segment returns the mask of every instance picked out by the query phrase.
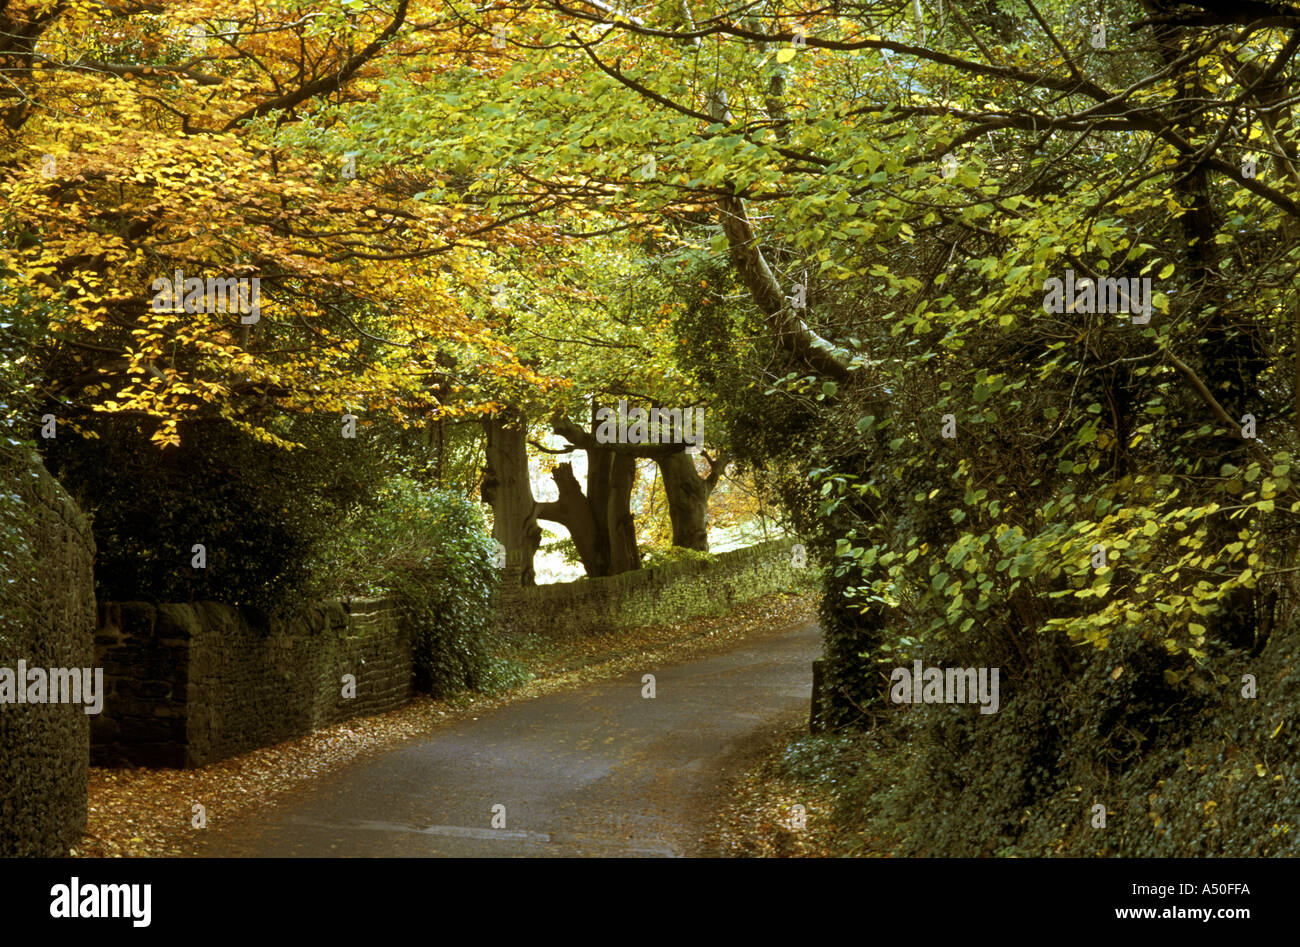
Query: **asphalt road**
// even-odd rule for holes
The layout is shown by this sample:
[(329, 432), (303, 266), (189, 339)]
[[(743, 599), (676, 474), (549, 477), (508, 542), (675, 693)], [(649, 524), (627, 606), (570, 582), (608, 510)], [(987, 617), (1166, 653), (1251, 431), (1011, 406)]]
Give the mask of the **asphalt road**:
[[(745, 764), (779, 729), (806, 715), (811, 689), (811, 661), (821, 652), (821, 634), (815, 623), (756, 636), (714, 656), (658, 667), (650, 665), (624, 676), (487, 711), (353, 763), (262, 812), (209, 828), (199, 854), (209, 856), (457, 856), (696, 856), (713, 854), (703, 840), (716, 815), (726, 776)], [(655, 674), (656, 697), (643, 698), (642, 674)]]

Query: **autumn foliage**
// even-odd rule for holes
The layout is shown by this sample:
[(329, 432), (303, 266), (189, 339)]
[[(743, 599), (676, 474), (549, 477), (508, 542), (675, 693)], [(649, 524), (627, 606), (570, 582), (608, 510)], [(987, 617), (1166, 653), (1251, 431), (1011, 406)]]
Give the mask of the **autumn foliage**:
[[(269, 442), (284, 443), (258, 411), (382, 413), (404, 420), (453, 417), (484, 410), (483, 381), (505, 377), (544, 387), (545, 381), (516, 359), (485, 314), (485, 247), (507, 236), (466, 204), (419, 199), (443, 174), (358, 165), (338, 130), (318, 124), (310, 141), (292, 141), (298, 121), (372, 96), (388, 57), (422, 54), (450, 62), (473, 56), (473, 44), (460, 29), (413, 28), (413, 5), (345, 3), (328, 13), (306, 4), (218, 3), (120, 4), (74, 3), (0, 3), (0, 60), (10, 84), (0, 98), (3, 157), (0, 161), (0, 272), (5, 299), (39, 299), (53, 312), (37, 358), (58, 419), (81, 429), (99, 411), (146, 419), (158, 445), (176, 444), (183, 419), (217, 415)], [(262, 308), (256, 322), (225, 311), (158, 311), (152, 281), (178, 272), (192, 278), (259, 278)]]

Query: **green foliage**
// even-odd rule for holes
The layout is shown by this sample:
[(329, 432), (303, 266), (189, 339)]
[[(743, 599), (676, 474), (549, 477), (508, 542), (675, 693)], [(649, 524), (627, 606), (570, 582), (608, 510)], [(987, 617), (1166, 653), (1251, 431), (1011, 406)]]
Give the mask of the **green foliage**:
[(642, 550), (642, 568), (654, 568), (677, 563), (705, 563), (714, 561), (715, 557), (712, 553), (681, 547), (668, 546), (664, 547), (649, 547)]
[[(996, 715), (980, 715), (969, 706), (916, 705), (894, 712), (891, 725), (854, 739), (825, 765), (831, 772), (848, 765), (855, 773), (838, 784), (837, 821), (863, 839), (888, 839), (893, 854), (953, 857), (1003, 856), (1238, 857), (1299, 855), (1296, 784), (1300, 771), (1296, 732), (1300, 719), (1300, 674), (1292, 659), (1300, 640), (1300, 627), (1280, 629), (1261, 654), (1214, 645), (1211, 668), (1185, 658), (1171, 661), (1168, 651), (1133, 634), (1117, 635), (1102, 659), (1090, 652), (1054, 653), (1048, 638), (1035, 642), (1028, 673), (1002, 682), (1003, 707)], [(1258, 698), (1243, 697), (1242, 675), (1250, 673), (1259, 684)], [(1092, 827), (1094, 804), (1107, 807), (1106, 828)], [(926, 665), (950, 663), (954, 658), (932, 652), (919, 656)]]
[[(79, 437), (65, 426), (55, 439), (42, 442), (48, 467), (92, 517), (97, 548), (96, 587), (100, 600), (219, 601), (271, 611), (291, 609), (321, 596), (315, 566), (337, 540), (339, 530), (353, 508), (369, 505), (388, 465), (376, 439), (360, 427), (356, 439), (343, 439), (337, 418), (287, 417), (270, 423), (273, 430), (305, 446), (291, 451), (264, 444), (218, 419), (185, 425), (181, 445), (162, 452), (149, 443), (149, 431), (130, 418), (116, 418), (95, 426), (96, 437)], [(196, 543), (206, 547), (206, 569), (192, 566)]]
[[(27, 616), (22, 609), (22, 589), (36, 579), (36, 566), (26, 535), (28, 512), (17, 491), (20, 477), (27, 475), (26, 458), (34, 445), (32, 425), (35, 420), (32, 371), (25, 355), (38, 321), (29, 306), (0, 306), (0, 603), (0, 647), (21, 629)], [(6, 295), (0, 286), (0, 299)]]
[(25, 450), (33, 446), (34, 426), (38, 419), (36, 387), (37, 375), (30, 354), (45, 322), (49, 317), (50, 308), (22, 295), (13, 303), (2, 302), (10, 295), (0, 280), (0, 451)]
[(854, 762), (847, 752), (858, 742), (853, 736), (845, 734), (823, 734), (807, 736), (789, 744), (783, 754), (780, 766), (782, 775), (822, 787), (837, 787), (853, 775), (855, 768)]
[(566, 564), (573, 565), (581, 565), (581, 560), (577, 547), (571, 538), (565, 537), (540, 545), (539, 551), (550, 553), (559, 553)]
[[(1089, 23), (1056, 1), (1028, 16), (1018, 3), (937, 19), (900, 1), (839, 10), (816, 21), (817, 36), (853, 44), (867, 36), (909, 44), (887, 58), (876, 48), (785, 50), (734, 36), (694, 51), (667, 38), (622, 66), (683, 106), (676, 112), (591, 70), (558, 90), (523, 82), (537, 62), (520, 62), (479, 99), (460, 88), (391, 89), (372, 119), (434, 150), (455, 138), (461, 160), (491, 168), (486, 207), (511, 207), (519, 188), (581, 176), (681, 221), (690, 250), (676, 253), (678, 356), (714, 397), (727, 442), (757, 471), (824, 562), (827, 724), (861, 723), (883, 707), (882, 669), (914, 655), (1001, 669), (1019, 689), (994, 721), (957, 719), (957, 709), (908, 711), (906, 727), (949, 752), (927, 756), (926, 776), (906, 780), (899, 817), (917, 821), (916, 845), (985, 855), (1010, 849), (1071, 785), (1096, 786), (1103, 779), (1071, 768), (1092, 765), (1122, 781), (1186, 737), (1175, 712), (1200, 713), (1195, 682), (1231, 664), (1229, 655), (1266, 645), (1293, 614), (1300, 499), (1293, 483), (1297, 213), (1286, 188), (1296, 169), (1281, 159), (1259, 178), (1237, 171), (1246, 150), (1278, 150), (1267, 120), (1298, 73), (1285, 31), (1178, 27), (1111, 30), (1103, 48), (1091, 45)], [(832, 377), (817, 377), (778, 324), (773, 288), (738, 285), (740, 249), (680, 194), (711, 203), (719, 188), (745, 196), (767, 264), (784, 294), (797, 281), (808, 293), (802, 318), (853, 366)], [(1113, 309), (1044, 309), (1046, 280), (1077, 275), (1152, 281), (1145, 322)], [(725, 76), (733, 120), (699, 127), (703, 75)], [(652, 182), (631, 175), (651, 141), (661, 170)], [(1257, 87), (1262, 62), (1277, 70), (1275, 91)], [(1051, 688), (1077, 688), (1077, 706), (1063, 707)], [(1108, 677), (1118, 655), (1129, 661), (1119, 678)], [(568, 69), (567, 48), (544, 63)], [(1259, 429), (1242, 433), (1247, 412)]]
[(39, 571), (29, 539), (31, 510), (19, 493), (23, 478), (31, 476), (31, 469), (20, 450), (10, 447), (0, 447), (0, 655), (7, 655), (7, 646), (24, 630), (31, 616), (28, 591), (39, 579)]
[(342, 534), (331, 561), (322, 564), (334, 594), (363, 596), (396, 595), (400, 600), (409, 626), (415, 630), (417, 685), (440, 698), (464, 689), (494, 692), (520, 684), (528, 677), (519, 664), (496, 657), (501, 644), (494, 639), (492, 622), (494, 597), (499, 585), (499, 572), (491, 565), (494, 548), (479, 505), (452, 492), (427, 486), (401, 476), (385, 482), (375, 507), (357, 512)]

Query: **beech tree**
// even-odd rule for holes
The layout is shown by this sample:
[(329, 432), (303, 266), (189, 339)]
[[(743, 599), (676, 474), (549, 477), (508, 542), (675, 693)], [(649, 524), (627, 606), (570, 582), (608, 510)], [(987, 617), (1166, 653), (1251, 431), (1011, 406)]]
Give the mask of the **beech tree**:
[[(501, 253), (493, 255), (502, 289), (488, 304), (500, 312), (503, 336), (529, 366), (565, 382), (543, 392), (522, 386), (495, 389), (510, 408), (489, 420), (484, 492), (501, 524), (496, 538), (506, 547), (508, 562), (521, 561), (520, 580), (530, 582), (532, 558), (541, 541), (536, 519), (558, 523), (569, 532), (588, 576), (605, 576), (641, 567), (631, 502), (639, 460), (654, 460), (668, 469), (663, 479), (673, 523), (672, 544), (707, 550), (707, 501), (726, 464), (725, 452), (700, 476), (683, 442), (673, 443), (666, 429), (662, 443), (600, 443), (596, 413), (621, 403), (708, 414), (709, 394), (680, 367), (671, 317), (682, 305), (665, 274), (641, 261), (642, 246), (629, 240), (610, 240), (598, 246), (583, 238), (569, 237), (535, 248), (526, 261)], [(554, 502), (537, 502), (527, 481), (529, 447), (540, 455), (567, 456), (578, 450), (586, 454), (585, 484), (580, 483), (571, 462), (560, 463), (552, 472), (557, 492)], [(561, 447), (546, 447), (535, 436), (547, 431), (565, 440)], [(507, 480), (513, 495), (507, 501), (501, 493)]]
[[(195, 2), (170, 3), (164, 13), (147, 4), (8, 2), (0, 6), (1, 125), (8, 139), (0, 163), (0, 198), (6, 207), (0, 265), (6, 299), (31, 298), (55, 310), (37, 358), (48, 377), (43, 389), (59, 419), (82, 428), (98, 413), (140, 417), (158, 445), (177, 444), (184, 418), (215, 415), (269, 443), (283, 442), (254, 412), (268, 405), (289, 412), (382, 412), (405, 421), (434, 412), (449, 416), (482, 408), (461, 383), (430, 384), (431, 368), (439, 354), (453, 354), (466, 374), (517, 376), (539, 386), (547, 383), (520, 364), (466, 303), (486, 273), (475, 257), (494, 227), (466, 205), (413, 200), (437, 175), (416, 179), (357, 164), (336, 132), (305, 142), (295, 126), (306, 116), (371, 97), (391, 58), (421, 52), (451, 57), (462, 54), (464, 36), (415, 24), (415, 14), (429, 12), (407, 2), (345, 4), (326, 11), (308, 3)], [(196, 291), (160, 304), (155, 280), (175, 274), (197, 283), (258, 280), (261, 310), (251, 314)]]

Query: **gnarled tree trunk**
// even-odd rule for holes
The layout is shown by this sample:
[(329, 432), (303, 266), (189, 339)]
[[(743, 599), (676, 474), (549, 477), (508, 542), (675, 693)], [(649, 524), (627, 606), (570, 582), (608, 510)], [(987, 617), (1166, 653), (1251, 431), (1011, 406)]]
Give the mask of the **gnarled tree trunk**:
[(707, 477), (699, 477), (692, 454), (682, 452), (657, 458), (664, 484), (672, 530), (672, 545), (708, 552), (707, 523), (708, 500), (726, 464), (725, 457), (713, 462)]
[[(632, 493), (635, 483), (637, 456), (654, 456), (665, 451), (682, 448), (654, 446), (648, 449), (626, 445), (605, 445), (597, 442), (594, 434), (563, 418), (552, 419), (555, 432), (568, 439), (574, 448), (584, 450), (588, 457), (587, 491), (585, 498), (595, 529), (593, 561), (604, 569), (595, 572), (588, 564), (574, 530), (570, 528), (589, 576), (612, 575), (640, 568), (640, 555), (636, 540), (634, 516), (630, 507)], [(568, 525), (556, 503), (556, 508), (545, 510), (541, 516)], [(561, 484), (561, 500), (566, 488)], [(568, 476), (572, 480), (571, 467)]]
[(611, 569), (611, 575), (641, 568), (640, 556), (636, 540), (634, 518), (630, 508), (630, 503), (636, 475), (636, 458), (625, 454), (614, 454), (610, 467), (609, 488), (606, 503)]
[(525, 426), (514, 413), (495, 415), (484, 422), (487, 437), (486, 454), (486, 473), (481, 492), (483, 499), (493, 507), (493, 537), (504, 546), (506, 553), (505, 578), (507, 585), (534, 585), (535, 581), (533, 560), (541, 540), (541, 529), (538, 523), (538, 506), (532, 493), (528, 467)]
[(580, 487), (569, 462), (557, 466), (552, 476), (559, 490), (559, 500), (539, 505), (538, 517), (563, 525), (568, 531), (575, 544), (586, 574), (590, 577), (608, 575), (610, 567), (609, 546), (606, 534), (600, 527), (592, 505)]

